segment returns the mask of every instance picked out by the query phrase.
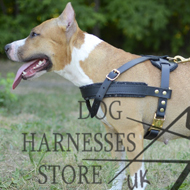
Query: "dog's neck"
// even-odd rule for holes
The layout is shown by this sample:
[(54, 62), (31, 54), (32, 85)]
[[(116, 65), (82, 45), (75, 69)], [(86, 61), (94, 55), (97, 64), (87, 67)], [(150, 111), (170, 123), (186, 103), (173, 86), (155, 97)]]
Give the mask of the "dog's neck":
[[(65, 66), (63, 70), (55, 71), (57, 73), (70, 81), (79, 87), (85, 85), (91, 84), (95, 82), (101, 82), (105, 79), (105, 75), (109, 72), (110, 72), (110, 64), (116, 63), (117, 62), (125, 55), (125, 61), (130, 58), (130, 56), (126, 56), (126, 52), (125, 52), (114, 47), (108, 44), (97, 37), (93, 35), (85, 33), (83, 33), (83, 39), (79, 38), (78, 42), (76, 39), (74, 47), (72, 48), (71, 61), (68, 65)], [(113, 67), (113, 69), (118, 66), (112, 65), (114, 66), (111, 65), (111, 69)], [(80, 31), (80, 37), (82, 32), (83, 31)]]

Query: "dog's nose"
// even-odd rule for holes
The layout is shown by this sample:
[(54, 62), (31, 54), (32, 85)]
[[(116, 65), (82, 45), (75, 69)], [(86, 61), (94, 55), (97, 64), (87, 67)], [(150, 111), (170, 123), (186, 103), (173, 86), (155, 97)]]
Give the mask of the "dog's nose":
[(5, 52), (8, 53), (11, 48), (11, 46), (12, 45), (8, 44), (4, 47)]

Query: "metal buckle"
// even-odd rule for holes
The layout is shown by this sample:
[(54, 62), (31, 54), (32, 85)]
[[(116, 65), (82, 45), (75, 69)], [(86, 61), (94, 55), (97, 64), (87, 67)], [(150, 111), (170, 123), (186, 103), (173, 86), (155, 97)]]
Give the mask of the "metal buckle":
[(106, 77), (108, 80), (113, 81), (119, 77), (120, 73), (120, 71), (116, 69), (113, 69), (112, 72), (117, 73), (117, 74), (113, 79), (107, 76), (110, 74), (107, 74)]
[(173, 62), (180, 64), (178, 63), (183, 63), (190, 62), (190, 58), (185, 58), (179, 55), (178, 55), (174, 57), (168, 57), (166, 58), (170, 61), (175, 61)]
[(163, 126), (164, 120), (165, 122), (165, 117), (163, 118), (158, 118), (157, 119), (156, 114), (155, 112), (154, 118), (152, 124), (152, 125), (149, 129), (149, 131), (153, 129), (159, 131), (161, 130), (158, 128), (162, 128)]

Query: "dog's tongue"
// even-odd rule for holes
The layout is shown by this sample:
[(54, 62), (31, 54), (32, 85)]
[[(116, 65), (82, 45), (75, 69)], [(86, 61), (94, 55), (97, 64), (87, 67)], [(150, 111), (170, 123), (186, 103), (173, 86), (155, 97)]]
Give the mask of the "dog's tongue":
[(24, 70), (25, 70), (29, 67), (31, 67), (29, 66), (35, 62), (36, 61), (32, 61), (30, 62), (29, 62), (21, 66), (17, 72), (16, 76), (13, 83), (12, 88), (15, 89), (18, 85), (20, 82), (22, 78), (22, 74)]

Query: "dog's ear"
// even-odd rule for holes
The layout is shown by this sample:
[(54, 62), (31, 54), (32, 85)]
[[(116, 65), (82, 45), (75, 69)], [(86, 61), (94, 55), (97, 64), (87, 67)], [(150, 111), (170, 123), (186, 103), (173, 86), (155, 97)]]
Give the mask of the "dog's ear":
[(75, 17), (75, 13), (73, 8), (70, 2), (66, 5), (66, 6), (62, 13), (58, 18), (58, 25), (62, 28), (64, 28), (67, 33), (68, 37), (70, 38), (74, 32), (75, 32), (77, 28), (76, 27)]

